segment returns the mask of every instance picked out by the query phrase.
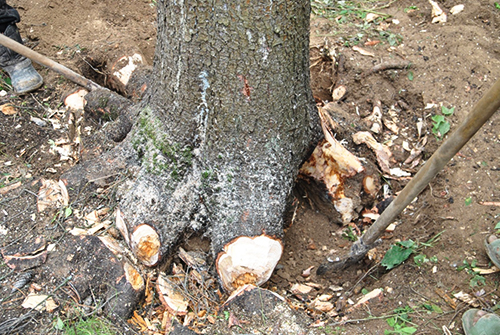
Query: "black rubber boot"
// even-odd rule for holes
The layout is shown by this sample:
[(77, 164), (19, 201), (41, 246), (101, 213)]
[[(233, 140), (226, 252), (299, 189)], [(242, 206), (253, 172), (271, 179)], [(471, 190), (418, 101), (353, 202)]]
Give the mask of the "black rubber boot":
[[(0, 45), (0, 67), (9, 74), (15, 92), (21, 94), (30, 92), (35, 90), (43, 84), (43, 80), (40, 74), (36, 71), (32, 65), (31, 60), (5, 47)], [(22, 40), (16, 25), (14, 24), (9, 24), (4, 31), (4, 35), (22, 44)]]

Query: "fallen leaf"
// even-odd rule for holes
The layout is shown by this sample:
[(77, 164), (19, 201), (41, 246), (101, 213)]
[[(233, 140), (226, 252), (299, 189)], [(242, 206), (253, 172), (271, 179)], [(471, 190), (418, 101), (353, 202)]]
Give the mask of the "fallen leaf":
[(18, 113), (16, 112), (18, 112), (16, 108), (10, 104), (4, 104), (0, 106), (0, 108), (3, 114), (8, 115), (13, 115)]
[(44, 302), (49, 299), (49, 295), (30, 293), (25, 299), (22, 304), (22, 307), (28, 309), (36, 309), (37, 311), (41, 311), (45, 310), (46, 306)]
[(365, 18), (366, 23), (367, 22), (371, 22), (378, 18), (379, 16), (380, 18), (380, 15), (372, 13), (368, 13)]
[(360, 298), (358, 301), (352, 308), (355, 308), (361, 305), (366, 303), (370, 300), (374, 298), (378, 298), (380, 299), (383, 294), (383, 290), (379, 288), (377, 288), (368, 293)]
[(311, 275), (311, 271), (314, 267), (315, 266), (310, 266), (310, 267), (304, 270), (301, 275), (302, 275), (302, 277), (306, 278), (310, 276)]
[(462, 291), (461, 291), (457, 293), (453, 295), (453, 296), (461, 301), (466, 303), (473, 307), (479, 307), (479, 304), (476, 298), (475, 298), (469, 294), (465, 293)]
[(357, 46), (353, 46), (352, 48), (353, 50), (358, 52), (362, 55), (366, 56), (375, 57), (375, 54), (362, 48)]
[(55, 208), (59, 208), (63, 206), (68, 206), (69, 200), (67, 189), (62, 181), (58, 182), (48, 179), (41, 179), (42, 186), (41, 186), (38, 194), (37, 207), (39, 212), (43, 211), (49, 207)]
[(382, 41), (376, 40), (370, 40), (372, 41), (368, 41), (363, 44), (366, 46), (374, 46), (380, 43)]

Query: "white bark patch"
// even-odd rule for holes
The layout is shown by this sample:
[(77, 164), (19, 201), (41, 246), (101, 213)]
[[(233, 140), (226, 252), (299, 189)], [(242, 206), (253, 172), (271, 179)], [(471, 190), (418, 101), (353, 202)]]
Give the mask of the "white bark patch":
[(259, 44), (260, 46), (259, 51), (262, 55), (262, 59), (264, 62), (267, 61), (269, 54), (269, 49), (266, 43), (266, 39), (265, 36), (261, 36), (263, 37), (259, 38)]
[(204, 143), (205, 141), (207, 126), (208, 117), (209, 111), (207, 99), (207, 91), (210, 86), (208, 79), (208, 75), (207, 71), (203, 70), (198, 76), (201, 81), (200, 87), (202, 88), (201, 95), (201, 102), (199, 106), (198, 105), (199, 112), (197, 116), (197, 122), (200, 133), (201, 142)]

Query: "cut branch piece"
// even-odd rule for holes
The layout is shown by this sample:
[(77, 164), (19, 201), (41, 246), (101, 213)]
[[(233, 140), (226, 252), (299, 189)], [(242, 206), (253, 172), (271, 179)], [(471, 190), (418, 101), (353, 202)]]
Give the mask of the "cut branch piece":
[(388, 148), (384, 145), (377, 142), (372, 135), (368, 132), (359, 132), (352, 135), (353, 141), (357, 144), (365, 143), (367, 146), (375, 152), (380, 167), (383, 172), (390, 175), (390, 162), (392, 154)]
[(160, 256), (160, 248), (161, 244), (159, 235), (153, 227), (147, 224), (141, 224), (136, 226), (133, 232), (130, 237), (132, 251), (141, 262), (147, 266), (153, 266), (157, 264), (159, 260)]
[(318, 108), (318, 112), (321, 120), (322, 129), (326, 140), (330, 146), (324, 146), (324, 150), (326, 150), (326, 155), (333, 159), (338, 167), (343, 176), (348, 177), (354, 176), (356, 174), (365, 171), (359, 159), (342, 146), (343, 145), (335, 139), (332, 130), (335, 126), (335, 122), (331, 118), (328, 113), (321, 108)]
[(224, 250), (217, 256), (216, 267), (224, 290), (230, 292), (246, 284), (261, 285), (269, 279), (283, 252), (283, 247), (281, 242), (274, 238), (264, 234), (256, 237), (250, 237), (242, 236), (235, 239), (224, 246)]
[(171, 284), (163, 273), (160, 273), (157, 280), (157, 290), (159, 298), (162, 303), (169, 311), (171, 313), (175, 315), (186, 315), (188, 310), (189, 302), (182, 294), (179, 289), (175, 287), (175, 285)]
[(116, 228), (119, 230), (123, 237), (126, 243), (130, 246), (130, 239), (128, 230), (123, 217), (122, 213), (119, 208), (117, 208), (116, 213), (116, 222), (115, 220)]

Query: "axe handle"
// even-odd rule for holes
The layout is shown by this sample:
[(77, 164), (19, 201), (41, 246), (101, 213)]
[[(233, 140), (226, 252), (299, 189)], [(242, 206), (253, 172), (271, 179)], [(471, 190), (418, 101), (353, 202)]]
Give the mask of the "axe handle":
[(58, 63), (11, 39), (0, 33), (0, 44), (16, 52), (21, 55), (26, 57), (39, 64), (45, 66), (50, 69), (62, 75), (66, 78), (84, 87), (90, 91), (96, 89), (103, 89), (103, 87), (88, 79), (82, 76), (68, 68)]

